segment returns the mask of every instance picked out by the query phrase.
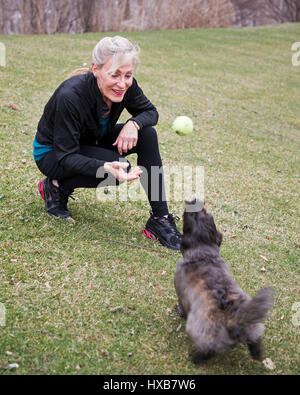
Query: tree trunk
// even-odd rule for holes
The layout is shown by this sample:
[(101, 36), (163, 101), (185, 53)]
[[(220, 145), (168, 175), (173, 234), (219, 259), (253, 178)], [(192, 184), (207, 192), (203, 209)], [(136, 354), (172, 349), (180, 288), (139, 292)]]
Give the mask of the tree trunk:
[(205, 27), (252, 26), (270, 23), (277, 23), (300, 20), (300, 0), (167, 0), (0, 0), (0, 34), (33, 34), (72, 33), (139, 30), (200, 28)]

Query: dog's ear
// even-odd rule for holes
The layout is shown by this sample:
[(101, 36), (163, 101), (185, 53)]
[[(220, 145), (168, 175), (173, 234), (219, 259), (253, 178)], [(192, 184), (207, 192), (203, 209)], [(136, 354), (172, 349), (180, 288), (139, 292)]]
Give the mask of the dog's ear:
[(206, 214), (204, 223), (205, 222), (208, 234), (209, 234), (209, 241), (210, 243), (214, 243), (218, 245), (220, 248), (223, 238), (223, 237), (222, 233), (217, 230), (213, 216), (210, 214)]
[(220, 247), (223, 239), (223, 237), (222, 233), (217, 230), (216, 231), (216, 241), (218, 246)]

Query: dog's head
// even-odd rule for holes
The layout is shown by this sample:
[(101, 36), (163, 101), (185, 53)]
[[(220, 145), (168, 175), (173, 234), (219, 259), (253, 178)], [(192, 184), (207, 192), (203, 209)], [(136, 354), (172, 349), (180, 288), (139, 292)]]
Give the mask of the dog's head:
[(181, 242), (181, 251), (183, 252), (190, 248), (196, 248), (200, 244), (214, 245), (220, 246), (222, 241), (222, 235), (217, 229), (212, 215), (205, 211), (204, 204), (197, 199), (194, 199), (192, 202), (186, 201), (186, 207), (185, 211), (183, 215), (183, 236)]

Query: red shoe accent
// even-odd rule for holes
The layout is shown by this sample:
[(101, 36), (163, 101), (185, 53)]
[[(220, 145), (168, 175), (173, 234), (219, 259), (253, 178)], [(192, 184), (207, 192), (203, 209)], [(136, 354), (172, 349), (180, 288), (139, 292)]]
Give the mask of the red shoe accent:
[(43, 190), (43, 180), (41, 180), (38, 185), (38, 188), (40, 193), (43, 200), (45, 200), (45, 198)]
[(157, 238), (155, 237), (148, 231), (144, 228), (143, 227), (142, 232), (146, 237), (147, 237), (154, 240), (157, 240)]

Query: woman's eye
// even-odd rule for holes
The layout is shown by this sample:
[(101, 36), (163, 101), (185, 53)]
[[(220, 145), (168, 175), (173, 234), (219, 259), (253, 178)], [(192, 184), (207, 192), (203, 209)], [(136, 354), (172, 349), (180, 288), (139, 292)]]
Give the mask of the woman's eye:
[[(118, 74), (111, 74), (111, 77), (115, 79), (119, 78), (121, 76)], [(126, 74), (125, 77), (126, 79), (130, 79), (132, 76), (132, 74)]]

